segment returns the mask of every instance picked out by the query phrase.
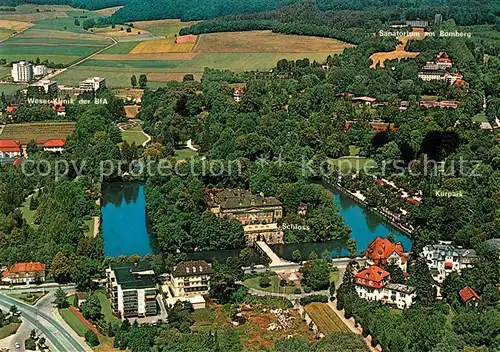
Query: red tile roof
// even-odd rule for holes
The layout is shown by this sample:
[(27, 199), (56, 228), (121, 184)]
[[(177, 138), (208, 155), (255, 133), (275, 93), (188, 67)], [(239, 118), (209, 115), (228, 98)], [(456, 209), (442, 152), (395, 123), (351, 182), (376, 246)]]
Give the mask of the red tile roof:
[(44, 142), (43, 147), (64, 147), (65, 145), (65, 140), (61, 139), (49, 139), (45, 144)]
[(374, 288), (381, 288), (385, 285), (381, 282), (385, 279), (390, 277), (390, 273), (379, 267), (375, 265), (373, 265), (357, 273), (355, 277), (355, 282), (358, 284)]
[(17, 142), (13, 140), (0, 140), (0, 151), (5, 152), (21, 152), (21, 149), (18, 143), (19, 142)]
[(14, 161), (12, 165), (16, 167), (17, 168), (21, 166), (22, 162), (22, 161), (21, 157), (17, 157)]
[(366, 257), (372, 260), (377, 265), (382, 264), (386, 264), (389, 257), (395, 252), (401, 257), (402, 263), (406, 263), (406, 258), (404, 255), (404, 251), (402, 246), (399, 242), (395, 244), (388, 240), (387, 238), (378, 237), (373, 241), (372, 241), (366, 250)]
[(6, 110), (7, 113), (11, 113), (17, 110), (18, 108), (18, 106), (16, 105), (10, 105), (12, 106), (8, 106)]
[(7, 268), (3, 273), (3, 278), (9, 277), (11, 275), (9, 274), (18, 273), (37, 272), (41, 272), (45, 271), (45, 264), (38, 262), (29, 262), (25, 263), (17, 263)]
[(470, 287), (468, 286), (459, 291), (459, 294), (464, 303), (466, 303), (471, 300), (473, 299), (480, 300), (480, 299), (479, 295)]

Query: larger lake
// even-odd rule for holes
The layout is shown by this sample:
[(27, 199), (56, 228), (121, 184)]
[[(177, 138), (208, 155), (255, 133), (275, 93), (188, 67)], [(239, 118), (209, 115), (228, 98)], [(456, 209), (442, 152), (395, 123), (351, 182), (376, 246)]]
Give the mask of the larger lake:
[[(111, 183), (103, 185), (102, 228), (104, 243), (105, 255), (115, 257), (122, 255), (138, 254), (142, 256), (153, 252), (154, 247), (151, 242), (146, 214), (146, 204), (143, 184), (131, 182), (127, 183)], [(339, 211), (344, 219), (344, 223), (352, 229), (351, 236), (356, 239), (358, 252), (365, 250), (370, 242), (378, 236), (387, 237), (390, 233), (394, 233), (396, 240), (402, 243), (405, 251), (409, 251), (412, 245), (411, 241), (407, 236), (385, 224), (382, 218), (361, 207), (355, 202), (341, 194), (335, 192), (334, 197), (339, 207)], [(271, 246), (276, 253), (286, 259), (292, 259), (292, 252), (296, 249), (300, 249), (303, 258), (307, 258), (312, 251), (321, 254), (327, 251), (333, 257), (342, 257), (348, 255), (345, 240), (335, 240), (324, 243), (308, 243), (277, 245)], [(214, 257), (221, 261), (227, 257), (237, 255), (240, 250), (228, 250), (194, 253), (188, 256), (194, 259), (203, 259), (210, 260)]]
[(105, 256), (116, 257), (123, 255), (128, 255), (137, 254), (143, 256), (152, 252), (151, 238), (148, 229), (149, 229), (146, 214), (146, 202), (144, 189), (144, 185), (140, 183), (130, 182), (119, 182), (104, 184), (102, 191), (102, 202), (101, 214), (102, 222), (101, 226), (104, 243)]

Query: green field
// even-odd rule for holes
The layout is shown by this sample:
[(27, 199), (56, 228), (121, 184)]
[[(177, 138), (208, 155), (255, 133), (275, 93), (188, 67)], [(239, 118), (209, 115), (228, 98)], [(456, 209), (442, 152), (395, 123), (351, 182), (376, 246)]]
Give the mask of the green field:
[(259, 286), (259, 282), (261, 278), (261, 276), (251, 278), (244, 280), (244, 284), (249, 287), (258, 290), (268, 292), (273, 292), (289, 294), (294, 294), (295, 288), (294, 286), (285, 286), (281, 287), (279, 283), (281, 283), (277, 275), (267, 277), (270, 279), (271, 286), (269, 287), (263, 288)]
[(153, 25), (146, 27), (145, 29), (151, 33), (155, 35), (160, 36), (171, 37), (175, 35), (178, 35), (180, 30), (185, 27), (189, 27), (191, 23), (174, 22), (176, 23), (165, 23)]
[(485, 114), (483, 113), (479, 113), (472, 117), (472, 120), (475, 122), (488, 122), (488, 120)]
[(12, 335), (16, 333), (19, 328), (21, 324), (19, 323), (12, 323), (10, 324), (9, 324), (0, 328), (0, 340)]
[(84, 337), (86, 332), (90, 330), (80, 319), (75, 313), (68, 308), (63, 308), (65, 309), (59, 309), (59, 312), (62, 317), (71, 328), (80, 336)]
[(120, 69), (160, 69), (169, 71), (174, 69), (186, 61), (170, 61), (148, 60), (121, 60), (117, 61), (103, 60), (88, 60), (81, 64), (80, 67), (88, 66), (92, 67), (107, 68), (112, 68), (113, 70)]
[(179, 160), (188, 159), (192, 157), (194, 157), (198, 155), (197, 152), (194, 151), (186, 148), (187, 149), (183, 149), (175, 150), (175, 154), (176, 160)]
[(109, 299), (106, 296), (105, 292), (103, 291), (98, 291), (94, 294), (96, 294), (100, 302), (101, 306), (101, 311), (104, 316), (106, 322), (114, 324), (120, 322), (120, 319), (114, 316), (113, 313), (110, 303)]
[(135, 143), (136, 146), (140, 146), (149, 139), (140, 131), (133, 131), (125, 130), (127, 131), (122, 131), (122, 136), (123, 140), (130, 144)]
[(139, 42), (135, 41), (131, 41), (129, 42), (123, 42), (119, 43), (112, 47), (103, 51), (103, 54), (128, 54), (134, 47), (138, 45)]
[[(88, 11), (69, 11), (65, 13), (70, 17), (68, 17), (47, 19), (38, 21), (36, 23), (36, 28), (43, 29), (47, 29), (63, 31), (78, 32), (86, 32), (82, 29), (83, 21), (92, 18), (98, 18), (103, 17), (98, 14), (94, 12)], [(80, 25), (78, 26), (75, 25), (75, 19), (79, 19)], [(80, 18), (80, 16), (87, 16), (87, 18)]]

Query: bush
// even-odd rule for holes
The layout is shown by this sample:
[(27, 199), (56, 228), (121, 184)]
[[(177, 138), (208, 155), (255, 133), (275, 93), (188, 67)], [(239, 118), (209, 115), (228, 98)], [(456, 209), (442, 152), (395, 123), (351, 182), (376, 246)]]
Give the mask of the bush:
[(94, 347), (100, 344), (99, 340), (97, 336), (93, 331), (89, 330), (85, 333), (85, 340), (89, 346)]
[(36, 341), (33, 339), (29, 338), (25, 340), (25, 349), (28, 350), (36, 350)]
[(301, 289), (299, 288), (295, 288), (294, 290), (294, 294), (301, 294)]
[(324, 295), (309, 295), (311, 296), (302, 297), (300, 300), (300, 304), (302, 305), (306, 305), (314, 302), (327, 303), (328, 301), (328, 296)]
[(265, 277), (264, 277), (259, 280), (259, 286), (262, 288), (266, 288), (271, 286), (271, 284), (269, 278)]
[(304, 288), (304, 292), (307, 293), (313, 292), (312, 291), (312, 290), (309, 286), (305, 286)]

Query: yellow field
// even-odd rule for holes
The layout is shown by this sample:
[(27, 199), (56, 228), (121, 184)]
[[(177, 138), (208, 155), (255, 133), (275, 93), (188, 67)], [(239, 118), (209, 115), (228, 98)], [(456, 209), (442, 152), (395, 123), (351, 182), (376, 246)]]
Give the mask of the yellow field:
[(33, 24), (26, 22), (11, 20), (4, 19), (0, 19), (0, 28), (3, 28), (11, 30), (18, 32), (31, 27)]
[(110, 16), (116, 12), (120, 9), (124, 7), (122, 6), (118, 6), (114, 7), (106, 8), (94, 11), (95, 12), (101, 15), (106, 16)]
[(162, 39), (145, 41), (140, 43), (129, 52), (131, 54), (145, 54), (168, 53), (190, 53), (193, 49), (195, 44), (191, 43), (185, 44), (176, 44), (173, 38), (169, 38), (167, 39)]
[(332, 54), (341, 52), (347, 47), (352, 47), (352, 45), (333, 39), (308, 36), (290, 35), (275, 33), (268, 31), (253, 31), (249, 32), (229, 32), (205, 34), (201, 35), (195, 48), (195, 52), (205, 53), (212, 52), (257, 52), (261, 53), (294, 52), (323, 52)]
[(149, 32), (143, 29), (131, 28), (131, 32), (127, 32), (126, 27), (122, 27), (125, 29), (121, 30), (120, 31), (121, 26), (117, 25), (114, 29), (110, 26), (101, 28), (93, 28), (93, 32), (97, 34), (114, 37), (132, 36), (142, 34), (148, 34)]
[(419, 31), (415, 31), (414, 28), (412, 37), (404, 36), (400, 36), (396, 38), (403, 44), (397, 45), (395, 51), (389, 52), (383, 52), (375, 53), (370, 56), (372, 63), (369, 67), (373, 69), (379, 65), (382, 69), (384, 66), (384, 62), (387, 60), (393, 60), (397, 59), (399, 60), (409, 58), (414, 58), (420, 54), (417, 52), (409, 52), (405, 50), (407, 44), (410, 39), (415, 40), (421, 40), (425, 38), (425, 32)]
[(312, 303), (306, 306), (305, 305), (305, 310), (317, 326), (320, 331), (325, 335), (329, 335), (333, 333), (342, 332), (350, 332), (349, 329), (335, 313), (326, 303)]

